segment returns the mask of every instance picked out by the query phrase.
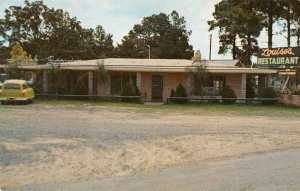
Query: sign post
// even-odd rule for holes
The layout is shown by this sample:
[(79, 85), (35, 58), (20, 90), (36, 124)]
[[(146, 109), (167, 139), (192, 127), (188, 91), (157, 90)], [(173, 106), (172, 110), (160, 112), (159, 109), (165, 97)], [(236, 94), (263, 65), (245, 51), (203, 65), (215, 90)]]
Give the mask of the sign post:
[[(259, 49), (257, 59), (257, 65), (259, 68), (263, 68), (276, 69), (278, 72), (278, 77), (280, 78), (274, 78), (272, 79), (273, 83), (278, 85), (275, 85), (283, 88), (280, 88), (283, 92), (289, 83), (293, 83), (296, 87), (299, 82), (297, 82), (297, 78), (295, 84), (294, 81), (295, 77), (299, 71), (300, 69), (300, 47), (280, 47), (278, 48), (265, 48)], [(289, 79), (293, 79), (292, 81)]]

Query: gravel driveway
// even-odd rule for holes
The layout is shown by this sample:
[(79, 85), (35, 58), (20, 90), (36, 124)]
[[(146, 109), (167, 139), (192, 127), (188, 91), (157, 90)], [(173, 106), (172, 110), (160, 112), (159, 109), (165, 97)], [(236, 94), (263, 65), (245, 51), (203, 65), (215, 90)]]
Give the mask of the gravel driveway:
[(300, 147), (300, 119), (294, 116), (286, 117), (251, 116), (227, 115), (221, 112), (210, 113), (185, 110), (125, 107), (93, 106), (89, 104), (80, 106), (62, 105), (33, 104), (26, 106), (0, 106), (0, 188), (9, 190), (36, 185), (53, 183), (86, 181), (92, 179), (98, 180), (109, 177), (132, 175), (156, 170), (187, 166), (200, 163), (205, 161), (218, 160), (266, 152), (291, 149)]

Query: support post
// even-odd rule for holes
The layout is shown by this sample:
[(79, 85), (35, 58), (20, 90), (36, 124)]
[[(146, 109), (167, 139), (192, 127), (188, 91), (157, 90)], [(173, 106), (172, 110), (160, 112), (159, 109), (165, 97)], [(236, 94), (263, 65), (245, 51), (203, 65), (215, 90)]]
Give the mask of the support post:
[(89, 95), (93, 95), (93, 71), (89, 71), (88, 74), (88, 93)]
[(46, 93), (44, 94), (48, 93), (48, 75), (47, 71), (43, 71), (43, 93)]
[(192, 96), (193, 84), (194, 86), (193, 82), (193, 78), (192, 74), (187, 73), (186, 89), (186, 92), (188, 97)]
[(258, 96), (260, 97), (263, 93), (266, 87), (266, 75), (259, 75), (258, 78)]
[(241, 89), (241, 96), (240, 94), (241, 98), (246, 98), (246, 90), (247, 92), (246, 88), (247, 80), (247, 75), (246, 74), (242, 74)]
[(137, 72), (136, 75), (136, 85), (140, 92), (141, 92), (141, 72)]
[(31, 78), (33, 83), (35, 83), (37, 79), (37, 71), (32, 71), (31, 74)]

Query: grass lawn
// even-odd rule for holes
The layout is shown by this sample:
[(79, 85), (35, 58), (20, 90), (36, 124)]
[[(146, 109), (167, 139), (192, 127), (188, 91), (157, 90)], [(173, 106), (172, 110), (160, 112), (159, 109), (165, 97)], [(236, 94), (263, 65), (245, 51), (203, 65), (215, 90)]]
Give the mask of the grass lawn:
[(204, 115), (214, 115), (237, 116), (258, 116), (281, 117), (285, 117), (300, 118), (300, 108), (293, 107), (280, 105), (269, 105), (271, 106), (256, 104), (235, 104), (231, 105), (217, 104), (182, 104), (184, 105), (176, 104), (148, 105), (136, 103), (111, 102), (99, 101), (77, 101), (55, 100), (41, 100), (37, 99), (34, 103), (41, 105), (46, 105), (59, 106), (80, 108), (96, 106), (97, 107), (125, 108), (132, 109), (137, 109), (141, 112), (153, 112), (162, 111), (167, 113), (174, 112), (186, 112), (191, 113), (197, 115), (201, 114)]

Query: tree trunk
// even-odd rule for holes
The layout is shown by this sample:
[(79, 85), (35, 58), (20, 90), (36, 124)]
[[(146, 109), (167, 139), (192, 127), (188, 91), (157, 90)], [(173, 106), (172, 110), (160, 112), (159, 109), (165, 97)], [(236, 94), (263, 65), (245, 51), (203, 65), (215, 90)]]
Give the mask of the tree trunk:
[[(272, 44), (273, 30), (273, 14), (271, 9), (270, 8), (268, 15), (268, 48), (272, 48)], [(272, 6), (271, 4), (270, 6)]]
[(233, 46), (232, 50), (233, 60), (236, 59), (236, 33), (234, 33), (233, 36)]
[(290, 10), (290, 4), (288, 4), (287, 20), (287, 44), (289, 48), (291, 44), (291, 24), (290, 13), (291, 15)]
[(248, 33), (247, 38), (248, 43), (247, 52), (247, 61), (246, 66), (251, 66), (251, 51), (252, 47), (251, 40), (251, 34)]

